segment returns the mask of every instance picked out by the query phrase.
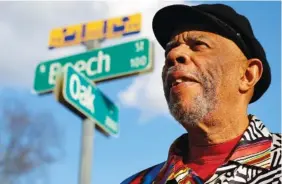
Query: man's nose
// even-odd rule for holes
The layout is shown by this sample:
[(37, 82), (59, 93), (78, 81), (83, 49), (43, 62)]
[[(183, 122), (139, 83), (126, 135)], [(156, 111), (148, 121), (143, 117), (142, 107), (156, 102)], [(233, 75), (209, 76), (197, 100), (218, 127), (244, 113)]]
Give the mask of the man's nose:
[(190, 60), (189, 55), (189, 49), (185, 49), (185, 50), (179, 46), (176, 48), (174, 48), (169, 51), (166, 57), (166, 64), (168, 67), (177, 65), (178, 64), (188, 64), (189, 60)]

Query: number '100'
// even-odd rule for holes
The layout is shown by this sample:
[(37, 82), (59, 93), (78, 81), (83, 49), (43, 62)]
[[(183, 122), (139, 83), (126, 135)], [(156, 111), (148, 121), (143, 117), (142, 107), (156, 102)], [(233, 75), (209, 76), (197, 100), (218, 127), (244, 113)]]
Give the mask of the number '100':
[(145, 66), (147, 63), (147, 57), (145, 56), (140, 56), (142, 57), (137, 57), (130, 59), (130, 62), (131, 68), (137, 68), (141, 66)]

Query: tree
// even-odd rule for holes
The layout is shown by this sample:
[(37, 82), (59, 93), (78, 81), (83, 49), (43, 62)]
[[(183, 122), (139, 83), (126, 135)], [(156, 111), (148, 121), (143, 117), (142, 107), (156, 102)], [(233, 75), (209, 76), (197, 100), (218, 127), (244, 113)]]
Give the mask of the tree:
[(29, 110), (23, 102), (14, 98), (6, 99), (4, 103), (1, 103), (0, 115), (1, 119), (0, 128), (0, 183), (6, 184), (35, 183), (33, 179), (39, 174), (42, 173), (46, 174), (45, 170), (47, 166), (55, 162), (59, 159), (62, 152), (61, 145), (61, 132), (57, 124), (53, 115), (49, 112), (33, 112)]

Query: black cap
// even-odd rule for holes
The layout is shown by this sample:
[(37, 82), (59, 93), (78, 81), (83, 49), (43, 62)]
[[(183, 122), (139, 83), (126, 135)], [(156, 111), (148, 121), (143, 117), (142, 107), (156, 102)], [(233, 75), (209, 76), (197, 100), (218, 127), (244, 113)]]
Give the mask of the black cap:
[(155, 36), (161, 46), (165, 49), (167, 43), (170, 41), (171, 37), (176, 30), (185, 26), (200, 26), (205, 25), (204, 29), (215, 33), (225, 37), (233, 41), (242, 51), (248, 59), (253, 58), (257, 58), (261, 60), (263, 65), (263, 70), (262, 77), (255, 86), (255, 90), (250, 103), (252, 103), (259, 99), (265, 92), (268, 88), (271, 82), (271, 73), (269, 64), (268, 64), (264, 49), (254, 35), (250, 22), (245, 16), (239, 14), (232, 8), (223, 4), (203, 4), (201, 5), (192, 6), (184, 5), (172, 5), (162, 8), (155, 14), (152, 25)]

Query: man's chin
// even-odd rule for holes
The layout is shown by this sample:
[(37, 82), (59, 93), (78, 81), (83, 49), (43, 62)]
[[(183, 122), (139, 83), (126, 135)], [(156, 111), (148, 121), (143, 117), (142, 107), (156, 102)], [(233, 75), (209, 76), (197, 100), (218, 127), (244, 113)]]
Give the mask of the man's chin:
[[(187, 104), (182, 104), (183, 102), (184, 101), (180, 101), (176, 103), (170, 103), (169, 106), (170, 112), (171, 114), (174, 118), (177, 121), (181, 124), (190, 124), (190, 122), (195, 122), (194, 121), (194, 118), (192, 118), (193, 114), (195, 114)], [(195, 123), (192, 123), (193, 124)]]
[(193, 127), (197, 126), (198, 123), (202, 121), (206, 114), (208, 114), (208, 110), (207, 103), (202, 99), (198, 96), (188, 101), (185, 99), (180, 100), (170, 99), (169, 108), (171, 114), (174, 118), (177, 121), (187, 129), (189, 127)]

